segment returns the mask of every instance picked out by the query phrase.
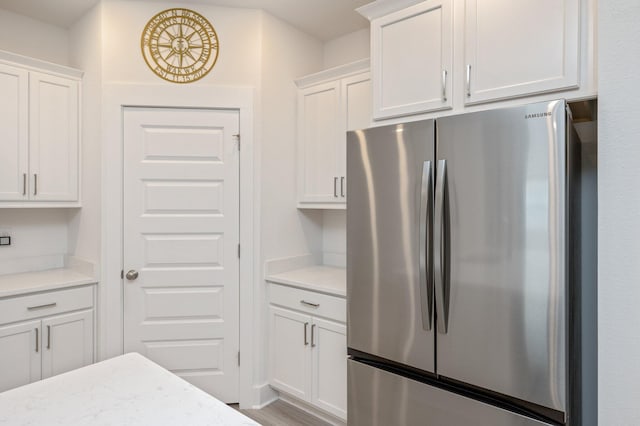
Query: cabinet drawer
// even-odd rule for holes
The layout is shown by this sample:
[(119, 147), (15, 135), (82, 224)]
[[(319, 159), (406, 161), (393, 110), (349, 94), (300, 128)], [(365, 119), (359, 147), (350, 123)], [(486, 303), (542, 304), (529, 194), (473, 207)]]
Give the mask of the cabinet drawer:
[(91, 308), (93, 305), (93, 286), (53, 291), (11, 298), (0, 300), (0, 324), (14, 322), (86, 308)]
[(271, 284), (270, 293), (270, 303), (307, 313), (317, 316), (321, 316), (341, 322), (346, 322), (346, 300), (342, 298), (306, 290), (275, 284)]

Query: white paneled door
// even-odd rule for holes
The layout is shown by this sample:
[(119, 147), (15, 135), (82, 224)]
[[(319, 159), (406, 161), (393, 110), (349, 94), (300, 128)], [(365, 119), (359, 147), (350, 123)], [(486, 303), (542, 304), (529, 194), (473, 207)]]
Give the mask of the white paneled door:
[(239, 112), (230, 110), (151, 108), (125, 108), (124, 113), (124, 292), (124, 352), (137, 351), (223, 401), (229, 403), (238, 401), (239, 361), (239, 188)]

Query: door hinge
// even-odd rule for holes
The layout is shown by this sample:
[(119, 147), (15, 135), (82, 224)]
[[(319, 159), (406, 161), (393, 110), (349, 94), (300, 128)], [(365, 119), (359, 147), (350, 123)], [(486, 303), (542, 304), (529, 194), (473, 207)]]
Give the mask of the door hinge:
[(239, 259), (240, 257), (240, 244), (238, 244), (237, 247), (237, 255)]
[(238, 351), (237, 356), (238, 362), (238, 366), (240, 366), (240, 351)]
[(241, 146), (241, 135), (239, 134), (234, 134), (233, 137), (235, 137), (237, 140), (238, 151), (240, 150)]
[(121, 270), (121, 279), (124, 279), (124, 270)]

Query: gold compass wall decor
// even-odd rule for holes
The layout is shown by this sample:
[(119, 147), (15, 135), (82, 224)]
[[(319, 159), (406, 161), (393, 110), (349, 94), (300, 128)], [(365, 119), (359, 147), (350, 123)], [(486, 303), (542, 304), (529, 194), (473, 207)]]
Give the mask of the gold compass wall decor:
[(194, 11), (182, 8), (175, 8), (162, 11), (149, 20), (142, 33), (141, 42), (142, 53), (145, 61), (151, 70), (160, 77), (168, 81), (176, 83), (188, 83), (196, 81), (202, 78), (212, 69), (216, 62), (219, 50), (218, 38), (214, 28), (206, 18)]

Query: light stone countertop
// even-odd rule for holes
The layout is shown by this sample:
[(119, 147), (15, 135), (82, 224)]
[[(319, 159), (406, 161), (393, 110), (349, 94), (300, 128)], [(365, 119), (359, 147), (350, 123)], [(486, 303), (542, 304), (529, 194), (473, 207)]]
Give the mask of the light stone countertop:
[(130, 353), (11, 390), (0, 394), (0, 426), (13, 426), (105, 426), (109, 425), (128, 426), (212, 426), (259, 425), (249, 418), (137, 353)]
[(0, 298), (14, 296), (41, 291), (54, 290), (69, 287), (95, 283), (98, 281), (95, 278), (84, 274), (75, 269), (69, 268), (60, 268), (41, 271), (0, 275)]
[(346, 269), (336, 267), (320, 265), (310, 266), (266, 276), (266, 281), (275, 283), (288, 285), (300, 288), (339, 296), (346, 297)]

